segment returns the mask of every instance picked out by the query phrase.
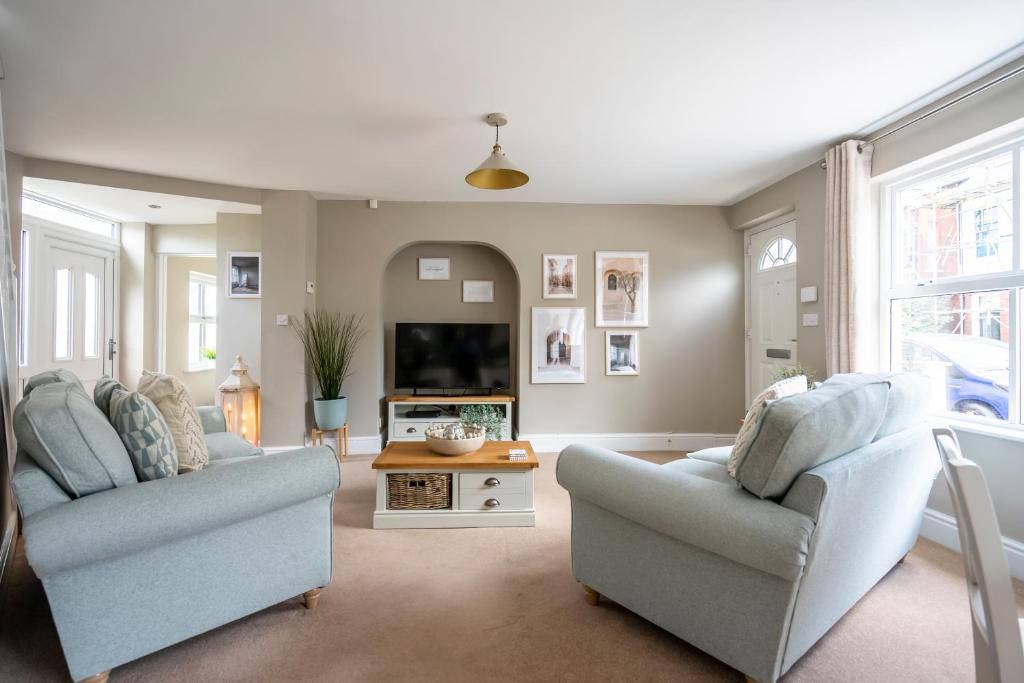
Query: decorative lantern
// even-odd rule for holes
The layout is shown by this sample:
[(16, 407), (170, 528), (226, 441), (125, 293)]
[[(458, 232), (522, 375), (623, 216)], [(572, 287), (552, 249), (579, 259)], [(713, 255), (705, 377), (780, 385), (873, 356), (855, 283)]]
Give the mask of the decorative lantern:
[(238, 435), (256, 446), (260, 445), (260, 385), (249, 376), (247, 366), (240, 355), (237, 355), (229, 377), (219, 387), (216, 401), (224, 413), (228, 432)]

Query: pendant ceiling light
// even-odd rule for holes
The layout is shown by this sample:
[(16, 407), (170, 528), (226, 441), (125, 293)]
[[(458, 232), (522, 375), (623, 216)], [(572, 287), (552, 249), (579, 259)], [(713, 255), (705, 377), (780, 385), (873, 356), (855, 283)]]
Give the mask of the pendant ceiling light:
[(472, 172), (466, 176), (466, 183), (481, 189), (498, 190), (515, 188), (526, 184), (529, 180), (528, 175), (515, 167), (505, 155), (498, 141), (498, 132), (500, 127), (508, 124), (508, 117), (501, 113), (493, 113), (486, 116), (486, 123), (495, 127), (495, 143), (489, 157)]

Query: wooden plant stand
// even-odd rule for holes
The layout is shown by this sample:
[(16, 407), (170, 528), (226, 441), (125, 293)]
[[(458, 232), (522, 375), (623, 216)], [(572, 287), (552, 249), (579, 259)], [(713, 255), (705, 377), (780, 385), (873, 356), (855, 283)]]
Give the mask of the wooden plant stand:
[(338, 457), (341, 462), (346, 458), (349, 445), (349, 426), (346, 422), (342, 427), (334, 430), (321, 430), (316, 427), (311, 428), (311, 435), (310, 439), (313, 446), (324, 445), (326, 435), (333, 432), (335, 434), (338, 446)]

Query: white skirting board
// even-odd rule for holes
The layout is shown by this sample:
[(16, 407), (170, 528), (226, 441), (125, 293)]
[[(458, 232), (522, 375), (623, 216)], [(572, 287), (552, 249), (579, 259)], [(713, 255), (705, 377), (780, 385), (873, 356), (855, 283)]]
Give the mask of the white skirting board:
[[(921, 526), (920, 535), (939, 544), (958, 552), (960, 551), (960, 545), (956, 522), (955, 518), (930, 508), (926, 508)], [(1024, 580), (1024, 543), (1003, 536), (1002, 540), (1004, 550), (1007, 556), (1011, 575), (1019, 580)]]
[[(370, 454), (375, 455), (381, 453), (381, 438), (377, 436), (365, 436), (363, 437), (350, 437), (347, 455), (365, 455)], [(308, 446), (308, 444), (301, 444), (292, 446), (285, 446), (263, 447), (264, 453), (271, 454), (289, 451)], [(324, 441), (332, 447), (336, 447), (336, 442), (334, 438), (329, 437)]]
[[(581, 433), (577, 434), (519, 434), (517, 439), (531, 442), (535, 453), (556, 453), (572, 444), (583, 443), (620, 451), (668, 451), (689, 452), (717, 446), (730, 446), (735, 442), (736, 434), (690, 433)], [(380, 453), (383, 439), (376, 436), (350, 437), (348, 455), (374, 455)], [(268, 454), (293, 450), (302, 446), (263, 447)], [(334, 439), (328, 438), (327, 442), (334, 446)]]
[(731, 446), (735, 441), (736, 434), (689, 433), (581, 433), (577, 434), (519, 434), (519, 440), (531, 441), (534, 451), (543, 453), (558, 452), (571, 444), (587, 444), (619, 451), (669, 451), (690, 452), (717, 446)]

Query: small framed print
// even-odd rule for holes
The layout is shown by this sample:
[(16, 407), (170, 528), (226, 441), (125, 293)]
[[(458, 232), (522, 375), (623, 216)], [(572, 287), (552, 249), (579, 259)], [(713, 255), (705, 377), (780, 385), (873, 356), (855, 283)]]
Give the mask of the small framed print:
[(576, 284), (577, 280), (577, 254), (544, 254), (542, 258), (542, 291), (544, 299), (573, 299), (577, 298)]
[(418, 258), (418, 280), (450, 280), (450, 259), (447, 257), (440, 257), (436, 258)]
[(494, 303), (494, 281), (490, 280), (462, 280), (462, 299), (463, 303)]
[(616, 331), (608, 330), (606, 334), (606, 376), (619, 376), (638, 375), (638, 346), (639, 332), (635, 330), (620, 330)]
[(532, 307), (532, 329), (531, 382), (535, 384), (564, 384), (585, 383), (585, 341), (586, 329), (584, 308), (550, 307)]
[(229, 283), (228, 298), (261, 298), (261, 252), (228, 252), (228, 263)]

